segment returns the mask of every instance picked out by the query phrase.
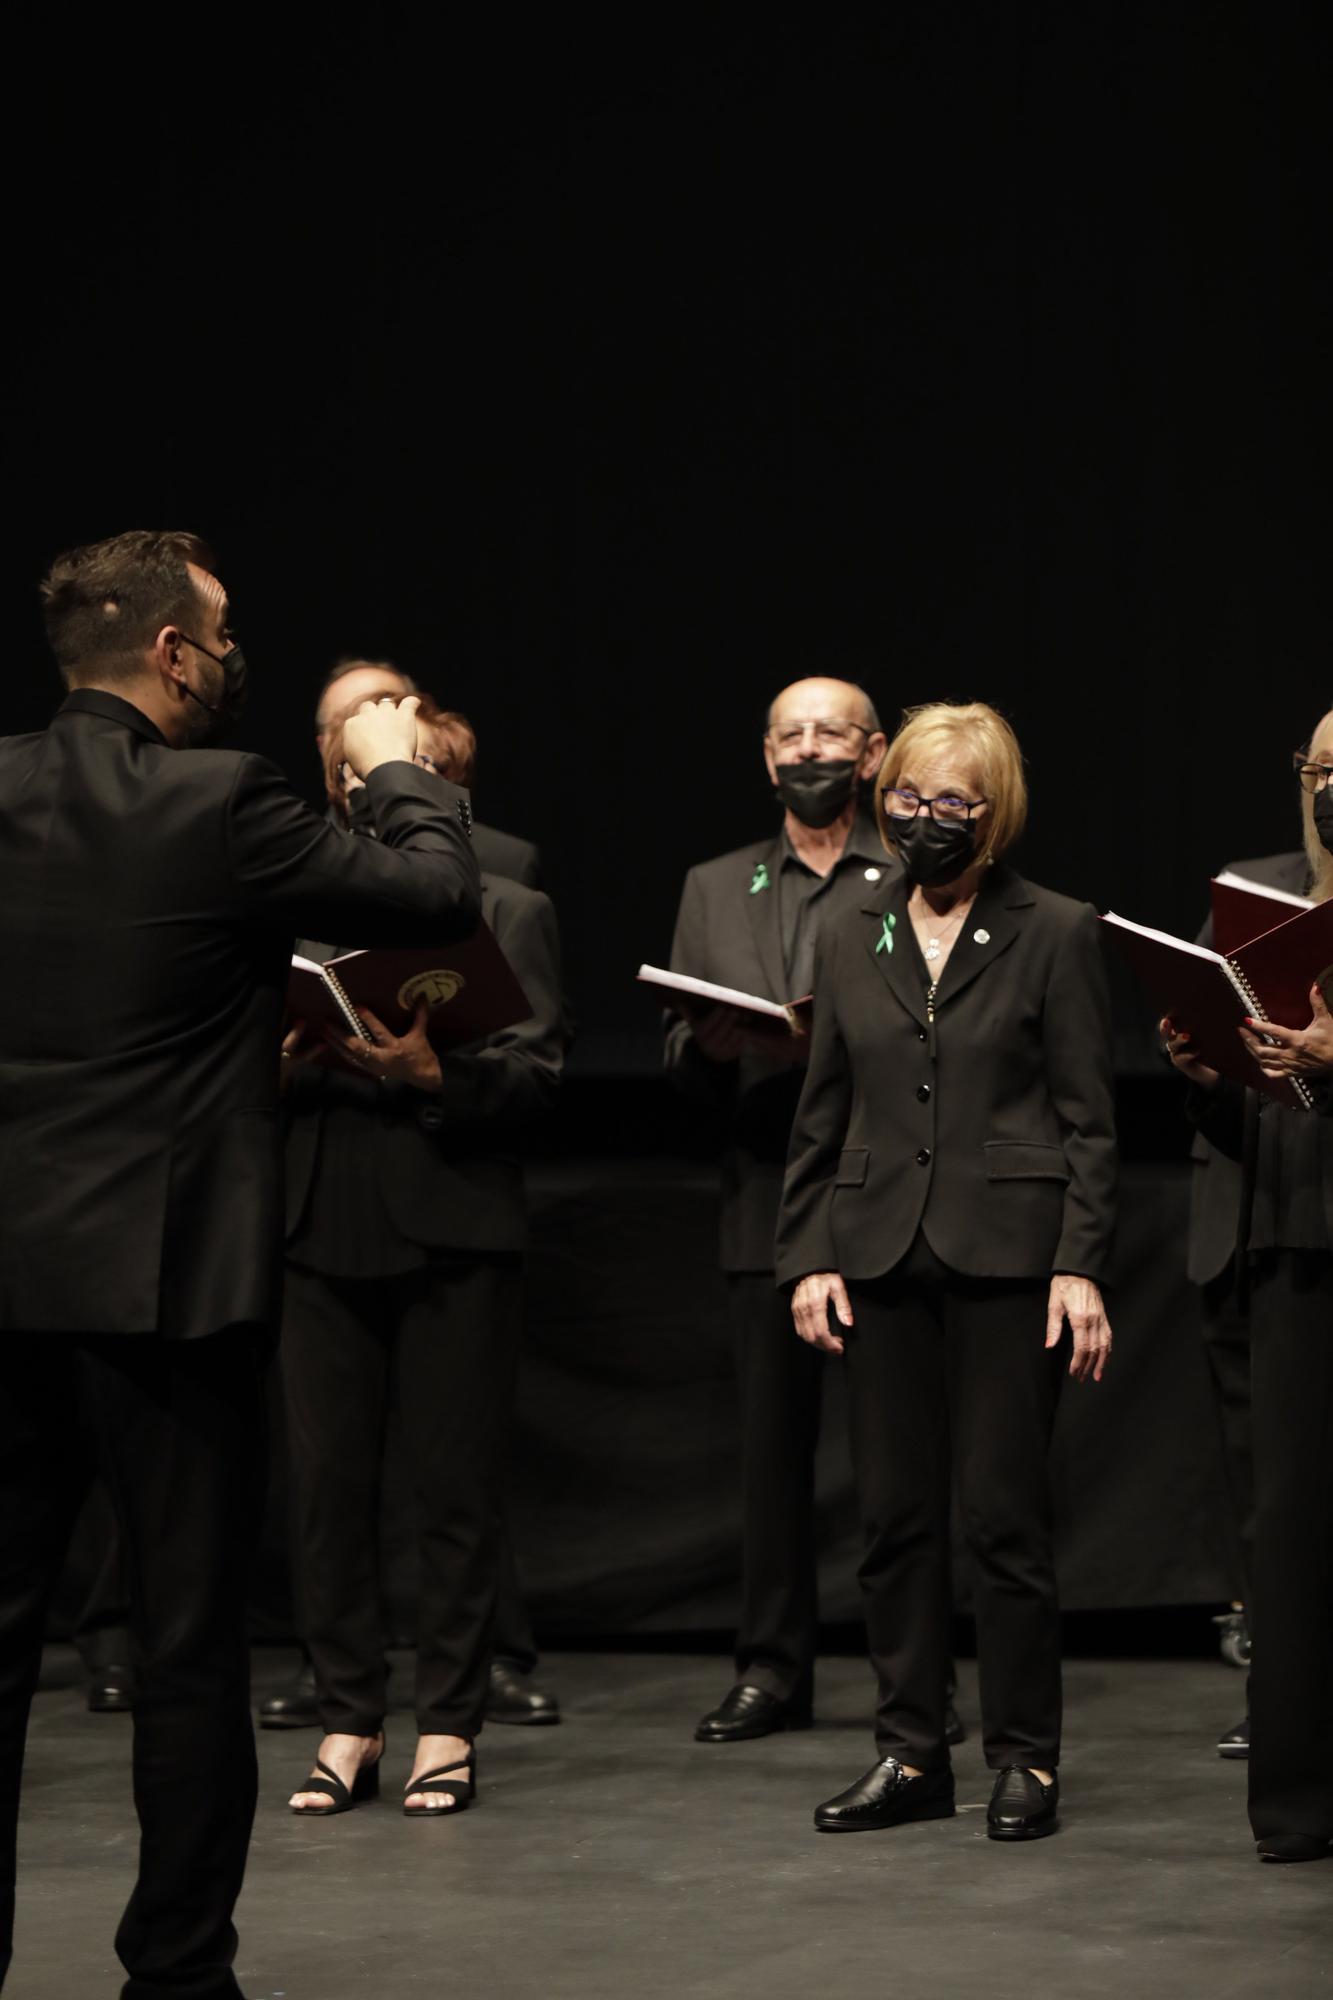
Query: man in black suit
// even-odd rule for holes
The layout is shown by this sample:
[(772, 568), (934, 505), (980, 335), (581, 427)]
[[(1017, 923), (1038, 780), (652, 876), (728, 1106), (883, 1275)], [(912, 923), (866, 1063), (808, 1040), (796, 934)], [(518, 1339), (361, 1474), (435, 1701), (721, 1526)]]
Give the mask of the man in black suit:
[[(1187, 1259), (1187, 1276), (1199, 1288), (1201, 1329), (1218, 1420), (1230, 1510), (1230, 1555), (1241, 1604), (1251, 1603), (1254, 1510), (1249, 1331), (1237, 1292), (1235, 1267), (1242, 1179), (1240, 1165), (1211, 1145), (1197, 1130), (1193, 1140)], [(1310, 870), (1306, 855), (1300, 850), (1228, 864), (1230, 872), (1261, 886), (1300, 896), (1310, 893)], [(1218, 1738), (1218, 1755), (1232, 1760), (1249, 1757), (1249, 1714)], [(1200, 944), (1213, 946), (1211, 914), (1198, 934)], [(1244, 1631), (1244, 1613), (1234, 1610), (1235, 1630)], [(1276, 907), (1274, 922), (1285, 913)]]
[[(558, 1698), (532, 1677), (539, 1659), (522, 1594), (507, 1524), (502, 1521), (497, 1602), (487, 1718), (496, 1723), (549, 1726), (561, 1720)], [(331, 770), (326, 750), (339, 718), (362, 700), (419, 693), (415, 681), (392, 663), (346, 654), (333, 666), (317, 695), (314, 738), (325, 771), (331, 818), (343, 826), (350, 803), (354, 824), (364, 808), (359, 791), (346, 801), (337, 771)], [(536, 844), (473, 820), (473, 848), (484, 875), (539, 889), (540, 857)], [(317, 1726), (320, 1716), (314, 1668), (307, 1656), (291, 1681), (260, 1703), (258, 1713), (262, 1728), (283, 1729)], [(454, 755), (448, 766), (470, 791), (475, 767), (476, 739), (464, 718), (435, 716), (434, 724), (423, 727), (423, 742), (443, 723), (462, 723), (462, 727), (448, 730)], [(562, 1033), (567, 1040), (570, 1026), (565, 1016)]]
[[(790, 1131), (803, 1075), (799, 1060), (774, 1057), (772, 1039), (750, 1042), (723, 1019), (675, 1022), (666, 1031), (666, 1063), (673, 1082), (695, 1101), (725, 1110), (730, 1140), (723, 1160), (720, 1253), (730, 1300), (741, 1404), (742, 1600), (732, 1690), (695, 1730), (699, 1741), (732, 1742), (807, 1723), (811, 1713), (817, 1622), (813, 1477), (824, 1363), (793, 1337), (788, 1304), (774, 1290), (774, 1234)], [(887, 741), (865, 691), (840, 679), (810, 678), (783, 689), (770, 707), (763, 744), (765, 767), (783, 818), (777, 832), (691, 869), (684, 884), (671, 955), (671, 969), (782, 1003), (811, 991), (816, 939), (833, 914), (855, 906), (872, 885), (897, 872), (864, 805), (864, 788), (875, 775)]]
[(103, 1456), (130, 1561), (138, 1685), (133, 1776), (142, 1835), (139, 1878), (116, 1937), (130, 1996), (234, 1997), (232, 1911), (242, 1878), (257, 1786), (244, 1629), (245, 1589), (263, 1466), (259, 1361), (277, 1315), (282, 1235), (277, 1054), (292, 938), (299, 931), (404, 945), (465, 935), (476, 922), (481, 896), (465, 793), (415, 767), (415, 703), (380, 702), (348, 726), (347, 756), (370, 790), (380, 840), (349, 843), (307, 809), (263, 759), (204, 747), (240, 704), (245, 668), (208, 550), (193, 536), (136, 532), (60, 557), (42, 586), (48, 634), (70, 694), (46, 733), (0, 743), (0, 864), (6, 980), (0, 984), (0, 1324), (9, 1337), (8, 1394), (0, 1408), (0, 1804), (5, 1964), (12, 1926), (16, 1820), (27, 1715), (39, 1668), (45, 1611), (92, 1461)]

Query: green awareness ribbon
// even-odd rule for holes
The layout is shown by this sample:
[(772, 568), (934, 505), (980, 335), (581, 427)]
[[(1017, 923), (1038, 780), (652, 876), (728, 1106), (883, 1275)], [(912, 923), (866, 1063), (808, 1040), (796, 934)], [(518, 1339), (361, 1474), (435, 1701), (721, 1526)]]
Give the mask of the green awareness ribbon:
[(896, 926), (896, 918), (894, 914), (886, 913), (883, 919), (882, 934), (875, 947), (875, 955), (882, 953), (891, 954), (894, 948), (894, 942), (893, 933)]
[(770, 887), (770, 881), (766, 864), (762, 861), (756, 865), (749, 892), (754, 895)]

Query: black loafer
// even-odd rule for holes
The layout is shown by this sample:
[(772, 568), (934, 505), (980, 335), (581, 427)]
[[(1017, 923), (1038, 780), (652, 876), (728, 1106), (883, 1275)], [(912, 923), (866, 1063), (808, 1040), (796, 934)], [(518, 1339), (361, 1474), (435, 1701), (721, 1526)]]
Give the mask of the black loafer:
[(1301, 1862), (1325, 1859), (1333, 1855), (1333, 1840), (1300, 1834), (1266, 1836), (1257, 1842), (1257, 1857), (1264, 1862)]
[(949, 1768), (908, 1777), (898, 1760), (890, 1757), (873, 1766), (849, 1788), (817, 1807), (813, 1816), (816, 1830), (829, 1832), (869, 1830), (953, 1816), (955, 1812), (954, 1780)]
[(119, 1664), (109, 1664), (90, 1675), (87, 1692), (87, 1709), (93, 1713), (123, 1713), (132, 1711), (134, 1696), (134, 1679), (132, 1668)]
[(1219, 1756), (1226, 1759), (1248, 1759), (1250, 1752), (1250, 1723), (1248, 1713), (1236, 1727), (1219, 1738), (1217, 1748)]
[(998, 1775), (987, 1812), (987, 1832), (991, 1839), (1012, 1841), (1031, 1840), (1054, 1834), (1058, 1828), (1059, 1781), (1057, 1773), (1049, 1786), (1042, 1784), (1031, 1771), (1020, 1767), (1006, 1767)]
[(559, 1703), (554, 1696), (533, 1684), (507, 1661), (494, 1660), (490, 1668), (488, 1693), (485, 1710), (486, 1719), (494, 1723), (528, 1725), (551, 1725), (561, 1722)]
[(704, 1716), (696, 1727), (695, 1740), (700, 1742), (723, 1743), (757, 1739), (774, 1733), (811, 1728), (813, 1718), (808, 1702), (782, 1699), (754, 1686), (742, 1683), (732, 1688), (720, 1706)]
[(312, 1663), (307, 1660), (293, 1681), (283, 1689), (261, 1702), (258, 1707), (259, 1727), (267, 1729), (291, 1729), (317, 1726), (319, 1722), (315, 1676)]

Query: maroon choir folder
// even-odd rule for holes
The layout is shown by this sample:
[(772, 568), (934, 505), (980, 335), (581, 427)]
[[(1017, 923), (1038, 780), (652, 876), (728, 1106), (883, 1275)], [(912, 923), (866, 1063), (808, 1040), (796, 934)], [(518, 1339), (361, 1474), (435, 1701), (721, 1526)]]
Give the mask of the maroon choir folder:
[(810, 996), (779, 1004), (741, 990), (717, 985), (712, 982), (645, 964), (639, 967), (637, 981), (660, 989), (666, 1006), (689, 1021), (720, 1009), (730, 1012), (738, 1024), (750, 1035), (774, 1035), (780, 1045), (794, 1038), (804, 1045), (808, 1041), (814, 998)]
[(1252, 882), (1230, 871), (1225, 871), (1210, 884), (1212, 906), (1214, 947), (1225, 955), (1289, 920), (1297, 913), (1315, 907), (1310, 898)]
[(1309, 992), (1333, 966), (1333, 901), (1313, 905), (1223, 954), (1130, 922), (1109, 912), (1103, 920), (1111, 927), (1163, 1013), (1192, 1034), (1200, 1058), (1221, 1073), (1292, 1108), (1311, 1108), (1309, 1087), (1302, 1080), (1266, 1078), (1241, 1041), (1236, 1029), (1248, 1017), (1293, 1028), (1307, 1027), (1313, 1015)]
[(346, 952), (324, 964), (294, 955), (287, 993), (288, 1011), (295, 1020), (371, 1039), (358, 1010), (367, 1007), (393, 1034), (404, 1034), (422, 997), (429, 1002), (428, 1035), (435, 1048), (444, 1050), (474, 1041), (530, 1018), (533, 1011), (516, 976), (489, 927), (482, 921), (469, 939), (437, 947)]

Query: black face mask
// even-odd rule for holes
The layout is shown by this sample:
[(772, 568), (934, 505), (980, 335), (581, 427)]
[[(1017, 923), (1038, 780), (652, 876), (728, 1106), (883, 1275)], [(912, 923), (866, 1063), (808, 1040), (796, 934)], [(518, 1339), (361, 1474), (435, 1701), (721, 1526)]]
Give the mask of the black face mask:
[(247, 666), (241, 646), (235, 645), (221, 655), (212, 652), (182, 632), (182, 637), (196, 650), (223, 667), (224, 686), (221, 702), (215, 703), (207, 702), (185, 683), (185, 690), (198, 705), (222, 724), (233, 724), (244, 710), (247, 690)]
[(783, 804), (805, 825), (815, 829), (827, 827), (839, 816), (856, 791), (857, 764), (851, 759), (830, 759), (778, 765), (776, 769), (775, 789)]
[(951, 883), (966, 870), (975, 855), (977, 828), (972, 821), (959, 820), (941, 824), (922, 813), (915, 820), (892, 816), (888, 822), (891, 838), (906, 873), (913, 882), (925, 887)]
[(1333, 785), (1326, 785), (1324, 789), (1315, 794), (1313, 805), (1314, 824), (1319, 840), (1326, 851), (1333, 853)]

